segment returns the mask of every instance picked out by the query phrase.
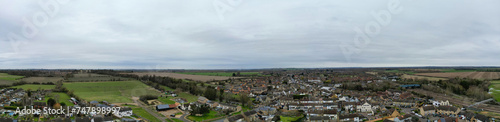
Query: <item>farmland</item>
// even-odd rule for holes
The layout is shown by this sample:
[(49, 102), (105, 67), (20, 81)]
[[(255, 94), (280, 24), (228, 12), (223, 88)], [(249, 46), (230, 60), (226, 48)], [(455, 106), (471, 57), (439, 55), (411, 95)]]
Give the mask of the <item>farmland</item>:
[(135, 72), (137, 73), (132, 73), (130, 74), (140, 75), (138, 76), (151, 75), (167, 77), (170, 77), (178, 79), (189, 79), (197, 81), (202, 81), (204, 82), (214, 80), (226, 80), (230, 78), (240, 78), (238, 77), (234, 77), (218, 76), (214, 76), (198, 75), (180, 74), (176, 73), (160, 72)]
[(50, 83), (48, 82), (56, 83), (57, 81), (64, 80), (62, 77), (26, 77), (28, 78), (24, 78), (20, 80), (23, 81), (30, 83), (36, 82), (37, 83)]
[[(179, 96), (175, 97), (173, 98), (184, 98), (189, 102), (193, 102), (197, 101), (198, 96), (193, 95), (185, 92), (182, 92), (177, 94)], [(165, 102), (169, 102), (172, 101), (168, 99), (172, 99), (170, 97), (167, 99), (164, 98), (160, 99), (159, 100), (165, 103)], [(174, 91), (174, 90), (168, 87), (164, 86), (162, 86), (165, 90), (170, 91)]]
[[(238, 73), (234, 72), (174, 72), (180, 74), (197, 75), (214, 76), (221, 76), (232, 77), (234, 73), (235, 75)], [(261, 73), (257, 72), (240, 72), (240, 75), (258, 75)]]
[(450, 72), (446, 73), (418, 73), (414, 75), (423, 76), (437, 77), (446, 78), (457, 78), (455, 77), (464, 78), (468, 78), (484, 80), (487, 79), (500, 79), (500, 72)]
[(138, 81), (118, 81), (114, 82), (83, 82), (65, 83), (64, 86), (69, 90), (74, 90), (75, 95), (88, 101), (96, 100), (97, 101), (107, 101), (113, 103), (131, 103), (133, 102), (131, 98), (133, 96), (139, 97), (139, 96), (148, 94), (155, 95), (159, 95), (160, 93), (152, 88)]
[(500, 103), (500, 80), (495, 80), (497, 81), (491, 81), (491, 85), (489, 86), (491, 94), (496, 100), (497, 101), (499, 101)]
[(25, 84), (27, 85), (14, 86), (10, 88), (21, 88), (26, 90), (28, 89), (35, 90), (39, 88), (45, 90), (54, 89), (55, 87), (55, 85), (39, 85)]
[(6, 80), (15, 81), (24, 77), (25, 76), (10, 75), (6, 73), (0, 73), (0, 80)]
[(77, 74), (73, 74), (75, 75), (67, 80), (69, 82), (85, 82), (102, 81), (121, 81), (130, 80), (130, 78), (117, 77), (113, 76), (105, 75), (90, 73), (81, 73)]
[(11, 85), (13, 83), (17, 82), (17, 80), (23, 78), (24, 76), (11, 75), (6, 73), (0, 73), (0, 85)]
[(440, 78), (434, 77), (422, 76), (410, 75), (404, 74), (402, 77), (402, 78), (407, 79), (426, 79), (430, 81), (435, 81), (444, 80), (448, 80), (445, 78)]

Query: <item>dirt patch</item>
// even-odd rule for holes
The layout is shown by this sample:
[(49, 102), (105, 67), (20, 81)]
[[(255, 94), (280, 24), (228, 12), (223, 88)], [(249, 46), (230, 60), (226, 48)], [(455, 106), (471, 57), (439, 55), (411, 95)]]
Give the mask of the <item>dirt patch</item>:
[(175, 114), (180, 112), (182, 112), (177, 109), (170, 109), (172, 110), (162, 111), (158, 112), (166, 117), (170, 117), (170, 115)]
[(126, 73), (129, 74), (133, 74), (141, 76), (148, 75), (153, 75), (157, 76), (170, 77), (180, 79), (189, 79), (197, 81), (203, 81), (203, 82), (215, 80), (226, 80), (232, 78), (241, 78), (239, 77), (233, 77), (217, 76), (213, 76), (197, 75), (179, 74), (175, 73), (161, 72), (140, 72), (136, 73)]
[(414, 75), (425, 76), (435, 77), (448, 78), (457, 78), (455, 77), (464, 78), (483, 79), (489, 80), (494, 79), (500, 79), (500, 72), (452, 72), (448, 73), (418, 73)]

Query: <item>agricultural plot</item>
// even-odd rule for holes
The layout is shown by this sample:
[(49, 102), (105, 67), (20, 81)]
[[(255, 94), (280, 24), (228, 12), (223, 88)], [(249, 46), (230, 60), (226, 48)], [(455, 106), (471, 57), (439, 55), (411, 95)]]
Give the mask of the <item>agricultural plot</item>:
[(447, 73), (418, 73), (414, 75), (423, 76), (437, 77), (446, 78), (455, 78), (457, 77), (462, 78), (468, 78), (484, 80), (499, 79), (500, 79), (500, 72), (451, 72)]
[(74, 74), (74, 77), (69, 78), (67, 81), (70, 82), (86, 82), (103, 81), (121, 81), (132, 80), (129, 78), (117, 77), (113, 76), (105, 75), (90, 73), (80, 73), (78, 74)]
[[(185, 92), (180, 92), (182, 93), (176, 94), (178, 95), (177, 97), (172, 97), (174, 98), (184, 98), (189, 102), (193, 102), (197, 101), (198, 98), (199, 97)], [(172, 91), (174, 91), (174, 89), (168, 88), (170, 87), (162, 86), (165, 90)], [(165, 103), (169, 102), (172, 100), (158, 99), (161, 101)], [(169, 99), (171, 99), (173, 98), (171, 97), (167, 98)]]
[(28, 78), (24, 78), (20, 80), (23, 81), (30, 83), (36, 82), (37, 83), (50, 83), (48, 82), (56, 83), (57, 81), (64, 80), (62, 77), (26, 77)]
[(17, 82), (17, 80), (23, 78), (24, 76), (11, 75), (6, 73), (0, 73), (0, 85), (13, 85), (11, 84)]
[[(236, 72), (175, 72), (176, 73), (181, 74), (198, 75), (215, 76), (221, 76), (232, 77), (233, 75), (234, 74), (232, 73), (237, 74)], [(261, 73), (257, 72), (240, 72), (240, 75), (258, 75)]]
[(160, 93), (156, 90), (138, 81), (118, 81), (114, 82), (83, 82), (65, 83), (64, 86), (69, 90), (74, 90), (75, 95), (88, 101), (107, 101), (113, 103), (131, 103), (133, 102), (131, 98), (133, 96), (138, 97), (142, 95), (159, 95)]
[(448, 80), (445, 78), (441, 78), (433, 77), (423, 76), (409, 75), (406, 74), (401, 77), (404, 79), (415, 79), (413, 80), (418, 79), (426, 79), (430, 81), (435, 81), (444, 80)]
[(26, 84), (27, 85), (14, 86), (10, 88), (21, 88), (25, 90), (29, 89), (34, 90), (40, 89), (39, 88), (43, 90), (47, 90), (54, 89), (55, 87), (55, 85), (40, 85)]
[(230, 78), (241, 78), (239, 77), (234, 77), (218, 76), (214, 76), (198, 75), (180, 74), (176, 73), (160, 72), (135, 72), (137, 73), (132, 73), (130, 74), (140, 75), (138, 76), (151, 75), (167, 77), (170, 77), (178, 79), (189, 79), (197, 81), (202, 81), (204, 82), (214, 80), (226, 80)]
[(6, 80), (15, 81), (24, 77), (24, 76), (11, 75), (6, 73), (0, 73), (0, 80)]
[(496, 80), (498, 81), (491, 81), (491, 85), (488, 87), (490, 88), (489, 91), (493, 97), (494, 97), (496, 101), (500, 102), (500, 80)]

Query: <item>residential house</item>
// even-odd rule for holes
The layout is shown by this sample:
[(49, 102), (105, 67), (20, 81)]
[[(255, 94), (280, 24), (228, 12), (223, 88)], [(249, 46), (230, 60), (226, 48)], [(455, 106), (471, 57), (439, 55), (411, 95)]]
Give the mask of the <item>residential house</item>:
[(407, 122), (411, 121), (412, 115), (411, 114), (407, 114), (402, 116), (396, 117), (395, 117), (393, 121), (396, 122)]
[(439, 106), (438, 108), (437, 106), (436, 113), (441, 114), (448, 115), (452, 115), (457, 116), (460, 111), (460, 109), (456, 107), (450, 106)]
[(372, 106), (367, 102), (363, 103), (365, 104), (356, 107), (357, 112), (374, 112), (372, 110)]
[(419, 108), (420, 110), (420, 114), (423, 116), (431, 115), (436, 114), (436, 108), (433, 106), (423, 106)]
[(208, 101), (209, 100), (205, 97), (200, 96), (199, 98), (198, 96), (197, 102), (201, 103), (202, 104), (206, 104)]
[(241, 106), (237, 106), (224, 103), (219, 103), (217, 107), (218, 108), (222, 109), (226, 109), (230, 110), (235, 111), (241, 110)]
[(355, 114), (349, 114), (347, 115), (340, 115), (339, 117), (339, 121), (346, 122), (359, 122), (364, 121), (362, 120), (367, 118), (361, 115)]
[(244, 121), (244, 116), (240, 114), (237, 115), (233, 116), (232, 116), (225, 119), (224, 122), (244, 122), (245, 120)]
[(325, 116), (311, 116), (313, 117), (309, 117), (309, 122), (330, 122), (330, 118)]
[(257, 113), (255, 110), (251, 110), (251, 111), (244, 112), (243, 114), (245, 121), (249, 122), (253, 122), (258, 120)]

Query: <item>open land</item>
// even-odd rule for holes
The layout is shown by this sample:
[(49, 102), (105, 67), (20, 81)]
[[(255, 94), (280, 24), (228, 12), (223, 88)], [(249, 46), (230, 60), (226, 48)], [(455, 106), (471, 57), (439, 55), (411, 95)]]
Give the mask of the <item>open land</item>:
[(446, 73), (418, 73), (414, 75), (423, 76), (437, 77), (444, 78), (457, 78), (455, 77), (464, 78), (480, 79), (483, 80), (500, 79), (500, 72), (450, 72)]
[(135, 74), (140, 76), (149, 75), (161, 76), (166, 77), (170, 77), (180, 79), (189, 79), (197, 81), (202, 81), (204, 82), (214, 80), (226, 80), (232, 78), (241, 78), (239, 77), (234, 77), (218, 76), (214, 76), (198, 75), (180, 74), (176, 73), (160, 72), (135, 72), (137, 73), (132, 73), (130, 74)]

